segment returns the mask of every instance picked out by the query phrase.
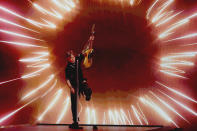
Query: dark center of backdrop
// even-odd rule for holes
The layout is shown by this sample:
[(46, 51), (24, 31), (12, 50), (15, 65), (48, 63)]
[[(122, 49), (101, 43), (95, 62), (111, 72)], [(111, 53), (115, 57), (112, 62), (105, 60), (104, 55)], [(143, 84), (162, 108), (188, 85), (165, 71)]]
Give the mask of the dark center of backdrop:
[(95, 55), (93, 59), (93, 64), (91, 68), (87, 70), (84, 70), (84, 77), (88, 78), (88, 83), (95, 93), (99, 93), (110, 92), (116, 90), (127, 92), (129, 91), (134, 92), (140, 88), (148, 88), (155, 81), (155, 77), (154, 73), (156, 69), (155, 66), (155, 57), (158, 51), (157, 46), (153, 42), (154, 38), (152, 34), (151, 28), (149, 27), (145, 18), (145, 10), (142, 5), (133, 9), (130, 7), (121, 8), (121, 5), (101, 5), (97, 3), (88, 4), (84, 2), (81, 9), (79, 13), (73, 21), (65, 25), (64, 30), (58, 33), (55, 40), (53, 40), (53, 53), (56, 59), (55, 60), (54, 67), (56, 67), (56, 70), (61, 70), (59, 75), (61, 79), (65, 82), (64, 69), (66, 65), (65, 52), (71, 49), (75, 51), (76, 53), (80, 53), (84, 45), (87, 41), (89, 37), (92, 24), (96, 23), (96, 29), (95, 40), (93, 46), (95, 50)]

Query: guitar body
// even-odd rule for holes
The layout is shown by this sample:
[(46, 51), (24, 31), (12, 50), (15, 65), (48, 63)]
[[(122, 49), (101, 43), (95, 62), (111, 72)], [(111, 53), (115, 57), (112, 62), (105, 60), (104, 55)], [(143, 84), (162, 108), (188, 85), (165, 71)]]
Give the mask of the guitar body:
[(86, 50), (84, 54), (85, 56), (83, 63), (83, 64), (85, 68), (90, 68), (93, 62), (92, 61), (92, 56), (91, 56), (93, 52), (93, 49), (90, 49)]
[(95, 24), (92, 26), (91, 35), (88, 41), (85, 45), (83, 51), (83, 53), (85, 57), (83, 63), (84, 67), (86, 68), (90, 68), (92, 64), (92, 60), (93, 50), (94, 52), (93, 48), (93, 44), (95, 31)]

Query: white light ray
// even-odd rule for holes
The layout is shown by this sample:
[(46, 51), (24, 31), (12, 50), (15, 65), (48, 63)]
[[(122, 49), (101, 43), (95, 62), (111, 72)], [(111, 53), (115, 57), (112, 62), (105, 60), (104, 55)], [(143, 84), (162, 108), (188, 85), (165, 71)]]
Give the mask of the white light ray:
[(169, 90), (180, 96), (181, 96), (195, 103), (197, 103), (197, 101), (193, 99), (178, 91), (174, 89), (170, 88), (167, 86), (157, 81), (156, 82), (156, 83), (162, 86), (163, 87), (164, 87)]
[(197, 33), (192, 33), (194, 34), (191, 34), (183, 36), (173, 39), (165, 41), (165, 42), (169, 42), (177, 40), (185, 39), (192, 38), (197, 36)]
[(53, 16), (59, 19), (62, 19), (63, 18), (60, 14), (56, 12), (55, 14), (45, 9), (39, 5), (35, 3), (32, 5), (35, 7), (40, 11), (45, 14), (47, 14), (51, 16)]
[(126, 120), (129, 124), (130, 126), (132, 123), (129, 119), (126, 114), (123, 110), (124, 109), (120, 109), (120, 115), (124, 124), (126, 124)]
[(4, 122), (6, 120), (17, 113), (18, 112), (27, 106), (35, 101), (39, 98), (41, 97), (37, 97), (35, 98), (26, 104), (12, 112), (0, 119), (0, 123)]
[(62, 89), (59, 89), (56, 94), (55, 98), (53, 100), (43, 113), (39, 116), (38, 120), (41, 121), (48, 111), (55, 105), (57, 101), (60, 97), (62, 93)]
[(170, 76), (181, 78), (186, 79), (187, 79), (189, 78), (176, 74), (172, 72), (174, 71), (162, 70), (158, 70), (161, 72)]
[(71, 8), (67, 6), (62, 5), (58, 0), (52, 0), (57, 6), (68, 11), (71, 11)]
[(131, 108), (132, 108), (135, 115), (137, 119), (140, 123), (141, 126), (142, 124), (141, 119), (139, 117), (135, 107), (132, 105)]
[(60, 123), (68, 109), (68, 106), (70, 98), (68, 96), (64, 103), (64, 107), (61, 113), (58, 118), (58, 119), (56, 123)]
[(187, 120), (180, 114), (171, 106), (161, 99), (154, 93), (152, 91), (148, 91), (154, 96), (163, 104), (169, 109), (172, 111), (184, 120), (189, 123), (191, 123)]
[(42, 99), (44, 97), (55, 88), (57, 84), (57, 80), (56, 79), (54, 83), (51, 87), (51, 88), (46, 91), (41, 97)]
[(8, 13), (20, 18), (28, 22), (37, 27), (42, 28), (42, 26), (45, 27), (54, 28), (54, 23), (52, 27), (52, 25), (43, 24), (30, 19), (24, 17), (8, 9), (1, 6), (0, 5), (0, 10), (2, 10)]
[(178, 15), (182, 13), (184, 11), (181, 11), (171, 16), (160, 22), (155, 26), (158, 27), (168, 22), (174, 18)]
[(45, 41), (43, 40), (32, 37), (21, 34), (14, 32), (9, 31), (0, 29), (0, 32), (3, 33), (8, 34), (14, 36), (16, 36), (24, 38), (36, 40), (41, 41)]
[(146, 18), (149, 19), (150, 12), (151, 12), (153, 8), (157, 3), (159, 0), (155, 0), (155, 1), (152, 5), (147, 11), (147, 13)]
[(159, 20), (159, 17), (164, 10), (175, 0), (168, 0), (165, 4), (164, 2), (163, 8), (159, 10), (157, 14), (153, 17), (152, 22), (153, 23), (154, 23)]
[(54, 75), (50, 75), (52, 76), (49, 76), (49, 78), (37, 88), (33, 90), (24, 96), (22, 99), (23, 100), (29, 97), (34, 94), (41, 89), (47, 85), (54, 77)]
[(33, 44), (23, 43), (19, 42), (5, 41), (0, 41), (0, 42), (9, 44), (21, 46), (30, 47), (37, 47), (42, 48), (46, 48), (48, 47), (34, 45)]
[(103, 123), (104, 126), (106, 123), (106, 115), (104, 111)]
[(50, 67), (50, 64), (46, 64), (46, 66), (36, 71), (22, 76), (21, 78), (26, 79), (24, 78), (28, 78), (34, 76), (35, 76), (39, 73), (45, 70)]
[(157, 113), (163, 117), (166, 121), (171, 122), (177, 127), (178, 127), (174, 121), (169, 117), (167, 113), (163, 111), (160, 107), (151, 101), (152, 102), (149, 102), (150, 100), (145, 99), (141, 97), (140, 100), (142, 102), (145, 104), (146, 104), (153, 108)]
[(143, 120), (144, 120), (147, 125), (149, 124), (147, 119), (142, 110), (140, 107), (139, 103), (137, 103), (137, 105), (142, 115)]
[(173, 25), (168, 29), (159, 35), (160, 40), (162, 38), (164, 38), (170, 35), (171, 34), (173, 33), (169, 31), (174, 31), (172, 30), (176, 29), (181, 26), (189, 22), (189, 19), (185, 19), (183, 20), (178, 22)]
[(131, 115), (128, 109), (129, 120), (130, 118), (131, 124), (132, 125), (134, 125), (132, 118), (131, 120)]
[(185, 109), (189, 112), (196, 116), (197, 116), (197, 113), (186, 106), (173, 98), (169, 96), (165, 93), (159, 90), (159, 91), (173, 101), (180, 106)]
[(38, 32), (28, 28), (15, 23), (2, 18), (0, 18), (0, 21), (5, 23), (19, 27), (33, 32), (38, 33), (40, 32)]

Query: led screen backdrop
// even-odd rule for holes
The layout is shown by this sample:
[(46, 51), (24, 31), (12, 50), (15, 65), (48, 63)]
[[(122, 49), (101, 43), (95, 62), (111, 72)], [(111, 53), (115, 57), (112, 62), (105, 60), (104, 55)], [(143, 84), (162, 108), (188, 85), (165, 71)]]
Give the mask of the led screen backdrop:
[(197, 2), (193, 0), (30, 0), (0, 0), (0, 7), (0, 106), (0, 125), (28, 123), (72, 123), (72, 117), (70, 107), (70, 92), (65, 80), (66, 52), (72, 49), (77, 55), (81, 52), (83, 47), (89, 38), (92, 24), (96, 25), (95, 39), (93, 45), (94, 51), (93, 64), (91, 68), (87, 69), (83, 69), (84, 75), (93, 91), (92, 97), (91, 101), (87, 102), (81, 96), (78, 110), (80, 119), (80, 123), (91, 124), (110, 124), (151, 125), (158, 124), (166, 126), (179, 127), (187, 127), (196, 122), (197, 111), (196, 90), (197, 70), (196, 66), (197, 44), (197, 27), (195, 23), (197, 22)]

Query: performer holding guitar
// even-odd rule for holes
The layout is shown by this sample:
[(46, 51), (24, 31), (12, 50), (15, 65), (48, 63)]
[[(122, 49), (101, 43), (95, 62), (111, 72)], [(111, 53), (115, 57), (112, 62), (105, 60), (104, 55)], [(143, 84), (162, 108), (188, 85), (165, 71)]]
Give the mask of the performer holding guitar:
[(73, 124), (68, 127), (75, 129), (80, 129), (79, 125), (78, 127), (78, 122), (77, 107), (78, 95), (83, 94), (81, 95), (85, 95), (87, 101), (89, 101), (91, 98), (92, 91), (90, 87), (89, 89), (87, 82), (87, 79), (84, 78), (83, 75), (81, 66), (83, 62), (84, 67), (87, 68), (91, 67), (92, 63), (92, 56), (93, 52), (92, 45), (94, 40), (94, 36), (95, 30), (94, 32), (95, 25), (93, 25), (91, 35), (81, 54), (80, 54), (76, 56), (72, 50), (66, 53), (66, 55), (68, 63), (65, 70), (66, 77), (66, 81), (71, 91), (71, 107), (73, 120)]

